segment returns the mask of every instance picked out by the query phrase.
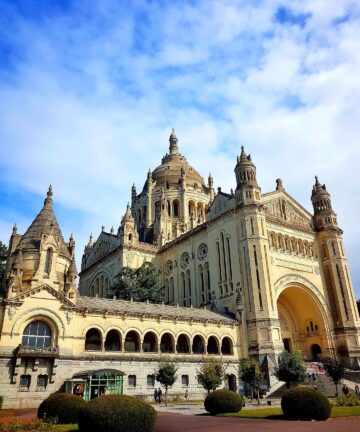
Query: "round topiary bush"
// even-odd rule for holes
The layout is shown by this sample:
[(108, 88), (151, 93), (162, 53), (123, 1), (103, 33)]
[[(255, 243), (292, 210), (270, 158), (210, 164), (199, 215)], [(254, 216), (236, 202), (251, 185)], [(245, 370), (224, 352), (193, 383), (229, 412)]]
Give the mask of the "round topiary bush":
[(81, 397), (66, 393), (55, 393), (51, 395), (41, 403), (38, 409), (37, 417), (40, 419), (44, 418), (44, 415), (47, 419), (52, 418), (57, 418), (57, 422), (61, 424), (70, 424), (77, 423), (78, 414), (80, 408), (87, 404)]
[(97, 432), (101, 431), (112, 432), (153, 432), (155, 428), (157, 414), (154, 408), (148, 404), (132, 396), (120, 395), (105, 395), (92, 400), (80, 409), (78, 419), (78, 424), (80, 432)]
[(223, 389), (221, 390), (216, 390), (209, 394), (206, 398), (204, 404), (206, 411), (214, 415), (221, 413), (237, 412), (240, 411), (243, 405), (243, 400), (241, 396), (235, 392), (230, 390)]
[(281, 406), (285, 417), (295, 420), (327, 420), (330, 416), (332, 407), (329, 401), (325, 395), (318, 391), (308, 387), (299, 386), (291, 389), (284, 394), (281, 401)]

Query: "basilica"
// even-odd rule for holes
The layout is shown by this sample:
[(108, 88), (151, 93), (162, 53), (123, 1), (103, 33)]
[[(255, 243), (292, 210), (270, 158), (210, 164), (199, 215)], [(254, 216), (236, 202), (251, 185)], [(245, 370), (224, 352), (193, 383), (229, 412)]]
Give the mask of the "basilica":
[[(281, 179), (277, 179), (275, 190), (263, 194), (257, 180), (256, 165), (244, 148), (234, 161), (234, 188), (230, 191), (214, 190), (212, 175), (205, 181), (181, 153), (177, 136), (173, 130), (169, 139), (169, 149), (156, 169), (147, 173), (143, 187), (138, 191), (134, 184), (131, 189), (131, 200), (118, 228), (107, 232), (103, 229), (95, 241), (91, 235), (84, 251), (79, 275), (75, 265), (75, 239), (64, 240), (53, 210), (53, 192), (50, 186), (41, 210), (25, 233), (19, 234), (15, 226), (11, 235), (5, 276), (2, 282), (5, 295), (0, 301), (0, 387), (4, 397), (4, 407), (36, 407), (49, 394), (59, 390), (80, 394), (87, 400), (99, 395), (106, 386), (108, 393), (124, 393), (150, 398), (156, 385), (154, 375), (159, 359), (165, 355), (177, 362), (178, 378), (169, 393), (180, 395), (187, 389), (191, 398), (203, 397), (204, 391), (195, 378), (203, 360), (209, 358), (222, 359), (226, 369), (223, 387), (238, 389), (238, 364), (240, 358), (251, 357), (260, 361), (269, 391), (274, 383), (272, 369), (281, 350), (300, 350), (305, 360), (316, 360), (323, 356), (331, 356), (343, 360), (349, 368), (358, 369), (360, 365), (360, 322), (340, 227), (326, 187), (316, 178), (310, 194), (314, 212), (309, 212), (286, 192)], [(110, 290), (122, 268), (134, 268), (153, 266), (163, 293), (162, 304), (142, 303), (112, 298)]]

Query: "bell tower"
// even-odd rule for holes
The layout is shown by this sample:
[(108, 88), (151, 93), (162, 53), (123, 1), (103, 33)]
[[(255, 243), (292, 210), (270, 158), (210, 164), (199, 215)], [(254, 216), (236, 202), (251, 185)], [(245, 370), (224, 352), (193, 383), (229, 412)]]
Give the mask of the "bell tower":
[(247, 155), (244, 150), (243, 145), (241, 148), (241, 154), (237, 158), (237, 164), (234, 171), (235, 171), (236, 181), (237, 185), (235, 193), (236, 198), (238, 203), (243, 205), (254, 204), (259, 204), (261, 200), (260, 199), (260, 195), (261, 189), (257, 183), (256, 172), (256, 167), (251, 158), (251, 154)]
[(282, 349), (273, 339), (273, 334), (280, 331), (280, 327), (276, 312), (276, 307), (272, 292), (273, 287), (272, 276), (270, 270), (270, 254), (267, 233), (265, 213), (261, 198), (261, 189), (257, 182), (256, 167), (250, 156), (245, 153), (244, 147), (241, 147), (241, 156), (238, 156), (235, 171), (237, 185), (235, 194), (239, 217), (239, 249), (241, 260), (241, 270), (244, 275), (243, 281), (244, 285), (242, 302), (247, 305), (243, 307), (243, 327), (248, 336), (248, 349), (249, 355), (255, 357), (261, 362), (268, 356), (275, 362), (276, 352)]
[(342, 236), (343, 232), (338, 225), (337, 216), (332, 207), (331, 198), (329, 193), (326, 188), (325, 184), (320, 183), (318, 177), (315, 177), (315, 183), (313, 187), (311, 198), (314, 210), (313, 221), (325, 282), (334, 321), (337, 355), (345, 361), (350, 366), (359, 368), (360, 364), (359, 339), (360, 325), (358, 312), (347, 259), (344, 248)]

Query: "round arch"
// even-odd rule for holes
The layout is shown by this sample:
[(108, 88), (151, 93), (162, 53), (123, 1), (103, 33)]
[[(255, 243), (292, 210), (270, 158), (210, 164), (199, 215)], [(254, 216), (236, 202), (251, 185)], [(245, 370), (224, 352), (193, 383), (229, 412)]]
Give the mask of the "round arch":
[[(288, 276), (280, 279), (275, 285), (275, 292), (282, 339), (285, 350), (291, 351), (295, 349), (301, 350), (305, 358), (310, 360), (313, 356), (311, 347), (317, 344), (323, 354), (324, 351), (333, 352), (333, 343), (330, 330), (332, 324), (330, 315), (328, 312), (328, 306), (322, 294), (313, 284), (302, 277), (298, 276)], [(306, 285), (302, 283), (306, 280)], [(280, 281), (284, 283), (278, 283)]]
[(210, 335), (207, 340), (207, 353), (209, 354), (216, 355), (220, 354), (220, 345), (218, 337), (214, 336), (215, 335)]
[(205, 354), (206, 351), (205, 338), (203, 335), (199, 334), (195, 334), (192, 340), (192, 350), (193, 354)]
[(59, 336), (60, 337), (64, 338), (65, 334), (65, 325), (59, 315), (53, 311), (49, 309), (45, 308), (34, 308), (20, 315), (15, 322), (11, 330), (11, 338), (16, 337), (22, 334), (25, 328), (31, 321), (36, 320), (41, 320), (50, 326), (55, 342)]
[(161, 353), (174, 353), (174, 347), (175, 349), (174, 342), (174, 337), (170, 332), (166, 332), (162, 334), (160, 341), (160, 349)]
[(136, 330), (128, 330), (126, 334), (124, 340), (124, 348), (125, 352), (139, 352), (140, 350), (140, 333)]
[(158, 350), (158, 336), (155, 331), (151, 330), (148, 331), (147, 330), (143, 337), (143, 352), (157, 352)]
[(176, 352), (178, 353), (185, 354), (189, 354), (190, 352), (190, 340), (189, 336), (185, 333), (181, 333), (179, 334), (178, 334), (176, 342)]

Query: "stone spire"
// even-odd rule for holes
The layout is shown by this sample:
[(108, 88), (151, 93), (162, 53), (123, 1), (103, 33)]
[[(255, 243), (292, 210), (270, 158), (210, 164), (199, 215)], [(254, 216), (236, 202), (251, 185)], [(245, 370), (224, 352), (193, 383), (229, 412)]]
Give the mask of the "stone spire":
[(178, 155), (179, 153), (178, 143), (178, 139), (175, 133), (175, 131), (173, 127), (169, 140), (170, 145), (169, 147), (169, 151), (170, 155)]
[(127, 209), (122, 219), (122, 225), (126, 222), (134, 222), (134, 219), (132, 214), (131, 211), (129, 203), (127, 205)]
[(315, 176), (315, 183), (312, 190), (311, 199), (313, 205), (314, 213), (314, 221), (316, 230), (319, 231), (326, 229), (338, 229), (336, 213), (333, 211), (331, 201), (330, 195), (326, 188), (325, 184), (321, 184), (317, 176)]
[(251, 158), (250, 153), (248, 156), (246, 153), (243, 146), (241, 146), (241, 154), (237, 158), (237, 163), (235, 169), (236, 181), (237, 185), (235, 193), (239, 202), (246, 203), (256, 202), (260, 200), (260, 189), (257, 183), (256, 172), (256, 167)]
[(24, 252), (30, 250), (39, 251), (42, 240), (44, 235), (52, 234), (58, 242), (61, 254), (68, 258), (71, 258), (68, 248), (64, 240), (53, 210), (53, 191), (50, 185), (45, 199), (43, 207), (21, 239), (19, 245), (21, 245)]

